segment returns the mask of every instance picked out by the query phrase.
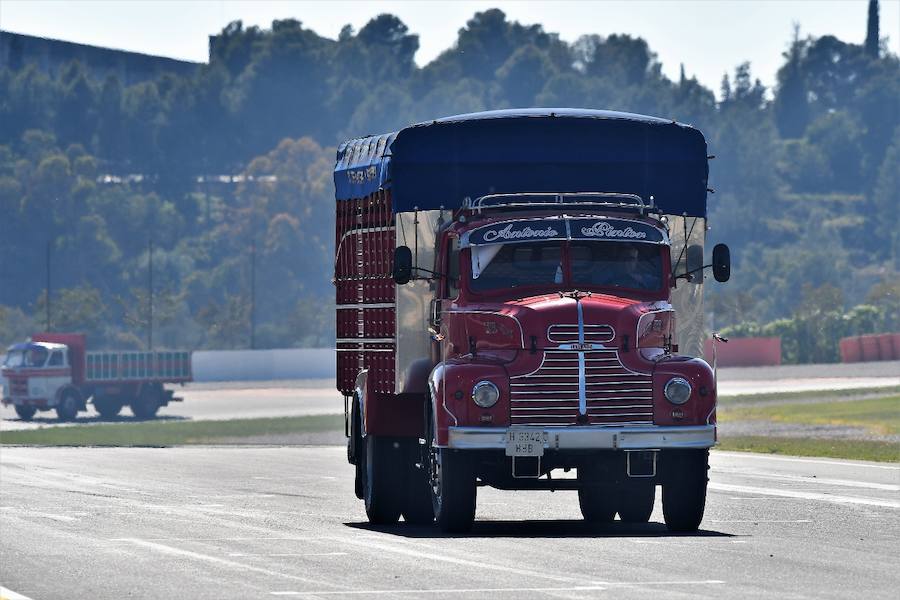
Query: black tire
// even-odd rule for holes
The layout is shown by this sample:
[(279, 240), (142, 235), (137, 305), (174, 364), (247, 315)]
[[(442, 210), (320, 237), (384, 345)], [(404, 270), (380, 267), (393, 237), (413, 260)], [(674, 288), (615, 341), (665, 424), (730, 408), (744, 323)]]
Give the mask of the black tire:
[(365, 437), (365, 459), (364, 492), (365, 508), (370, 524), (393, 524), (399, 520), (403, 503), (403, 476), (403, 456), (401, 444), (393, 438), (383, 436), (369, 435)]
[(675, 532), (693, 532), (697, 531), (704, 515), (708, 478), (708, 450), (681, 451), (671, 456), (668, 466), (670, 470), (664, 483), (662, 496), (664, 520), (669, 530)]
[(37, 411), (37, 408), (33, 406), (19, 405), (15, 405), (15, 410), (20, 419), (24, 421), (29, 421), (33, 418)]
[(462, 453), (443, 448), (435, 448), (435, 435), (433, 418), (429, 417), (426, 437), (428, 441), (427, 454), (429, 461), (429, 475), (431, 496), (434, 519), (440, 530), (446, 533), (464, 533), (470, 531), (474, 522), (477, 500), (475, 477), (466, 456)]
[[(348, 461), (352, 458), (351, 463), (354, 464), (354, 484), (355, 494), (357, 498), (362, 500), (365, 498), (364, 491), (365, 469), (366, 460), (365, 457), (365, 445), (361, 435), (361, 423), (356, 398), (354, 395), (354, 406), (351, 413), (351, 436), (348, 440)], [(353, 442), (353, 451), (351, 458), (350, 443)]]
[(579, 468), (577, 473), (580, 485), (578, 495), (579, 504), (584, 520), (590, 523), (609, 523), (614, 520), (617, 509), (617, 496), (615, 488), (609, 485), (598, 485), (595, 478), (591, 476), (589, 472)]
[(618, 504), (618, 513), (622, 522), (633, 523), (647, 523), (653, 511), (655, 500), (655, 485), (643, 482), (633, 482), (629, 481), (620, 486)]
[(145, 420), (154, 418), (160, 407), (162, 394), (162, 390), (161, 386), (153, 385), (143, 386), (143, 388), (136, 398), (132, 399), (131, 406), (132, 412), (137, 419)]
[(417, 439), (412, 439), (407, 443), (406, 482), (405, 488), (406, 492), (402, 514), (405, 522), (415, 525), (431, 524), (434, 520), (434, 516), (429, 475), (424, 466), (420, 468), (416, 464), (423, 462), (422, 451)]
[(55, 410), (60, 421), (71, 421), (75, 419), (80, 408), (80, 400), (77, 393), (70, 389), (63, 392), (60, 401)]
[(123, 408), (123, 403), (117, 398), (113, 396), (95, 396), (93, 403), (94, 408), (101, 417), (105, 419), (111, 419), (117, 416)]

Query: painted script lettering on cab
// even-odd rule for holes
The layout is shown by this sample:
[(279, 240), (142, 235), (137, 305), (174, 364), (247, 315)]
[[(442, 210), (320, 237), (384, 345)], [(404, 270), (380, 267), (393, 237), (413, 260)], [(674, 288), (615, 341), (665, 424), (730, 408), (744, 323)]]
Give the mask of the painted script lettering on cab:
[(515, 231), (513, 229), (513, 225), (511, 223), (502, 229), (484, 232), (484, 242), (492, 242), (501, 239), (505, 240), (516, 239), (545, 238), (555, 237), (559, 235), (558, 231), (551, 227), (536, 230), (527, 226), (523, 229)]
[(609, 223), (603, 221), (599, 221), (589, 228), (584, 226), (581, 230), (582, 234), (589, 237), (621, 238), (638, 239), (645, 239), (647, 236), (646, 232), (636, 231), (629, 226), (624, 229), (617, 229)]

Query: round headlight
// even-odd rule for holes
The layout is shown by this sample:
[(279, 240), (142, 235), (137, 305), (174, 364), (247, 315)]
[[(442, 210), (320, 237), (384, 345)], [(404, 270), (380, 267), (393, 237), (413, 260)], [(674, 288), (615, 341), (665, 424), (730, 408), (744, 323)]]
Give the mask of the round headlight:
[(674, 377), (665, 385), (664, 392), (665, 397), (672, 403), (677, 405), (681, 405), (687, 402), (690, 397), (692, 389), (690, 383), (685, 379), (681, 377)]
[(483, 408), (490, 408), (499, 400), (499, 391), (496, 385), (488, 381), (480, 381), (473, 387), (472, 398), (475, 404)]

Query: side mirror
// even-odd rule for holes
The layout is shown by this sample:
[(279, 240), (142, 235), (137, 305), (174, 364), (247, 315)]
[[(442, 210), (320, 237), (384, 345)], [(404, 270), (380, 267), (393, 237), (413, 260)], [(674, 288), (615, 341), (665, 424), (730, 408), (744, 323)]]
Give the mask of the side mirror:
[(409, 282), (412, 276), (412, 253), (409, 247), (404, 246), (400, 246), (395, 249), (393, 268), (393, 278), (395, 283), (399, 285), (403, 285)]
[(729, 280), (731, 271), (730, 251), (728, 246), (724, 244), (716, 244), (713, 249), (712, 268), (715, 280), (719, 282), (725, 282)]
[(685, 273), (695, 273), (694, 277), (689, 277), (687, 280), (698, 284), (703, 282), (702, 270), (704, 265), (703, 247), (700, 245), (689, 245), (686, 250)]

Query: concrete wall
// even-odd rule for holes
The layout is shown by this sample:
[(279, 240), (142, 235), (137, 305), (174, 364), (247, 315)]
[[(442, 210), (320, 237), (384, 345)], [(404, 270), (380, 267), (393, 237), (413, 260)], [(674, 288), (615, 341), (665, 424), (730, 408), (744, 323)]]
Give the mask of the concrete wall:
[(293, 379), (322, 379), (335, 377), (335, 350), (328, 348), (322, 349), (284, 349), (262, 350), (208, 351), (194, 351), (193, 356), (193, 373), (195, 381), (239, 381)]

